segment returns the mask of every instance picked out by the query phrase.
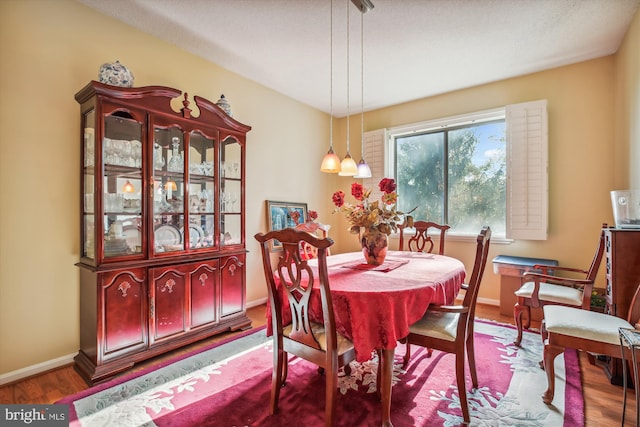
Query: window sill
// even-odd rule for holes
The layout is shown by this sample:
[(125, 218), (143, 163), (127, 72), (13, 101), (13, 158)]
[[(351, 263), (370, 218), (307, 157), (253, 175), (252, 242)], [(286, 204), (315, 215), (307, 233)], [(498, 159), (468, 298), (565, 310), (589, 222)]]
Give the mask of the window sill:
[[(446, 236), (446, 240), (449, 241), (465, 242), (474, 243), (477, 238), (477, 234), (473, 235), (471, 234), (453, 233), (447, 232)], [(493, 235), (491, 238), (491, 244), (502, 244), (506, 245), (511, 244), (515, 241), (512, 239), (508, 239), (504, 236), (497, 236)], [(399, 232), (391, 234), (389, 239), (395, 240), (399, 240)], [(411, 233), (406, 234), (406, 238), (410, 237)], [(437, 234), (433, 236), (439, 237)]]

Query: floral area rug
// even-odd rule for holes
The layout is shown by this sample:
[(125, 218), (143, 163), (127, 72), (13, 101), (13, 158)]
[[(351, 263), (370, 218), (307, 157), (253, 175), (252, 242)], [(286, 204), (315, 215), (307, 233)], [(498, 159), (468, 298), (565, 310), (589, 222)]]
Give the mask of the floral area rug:
[[(70, 404), (70, 426), (114, 426), (324, 426), (324, 377), (319, 375), (315, 366), (301, 359), (291, 357), (287, 384), (281, 391), (278, 415), (269, 416), (269, 406), (273, 354), (271, 340), (262, 328), (232, 341), (154, 368), (113, 380), (57, 402)], [(542, 356), (542, 346), (539, 334), (525, 331), (521, 348), (511, 345), (517, 333), (512, 327), (492, 322), (476, 321), (476, 354), (479, 388), (470, 391), (470, 377), (467, 384), (472, 426), (584, 426), (584, 407), (577, 353), (571, 349), (556, 358), (556, 394), (552, 405), (544, 405), (540, 396), (546, 388), (546, 375), (537, 365)], [(411, 360), (405, 371), (400, 367), (405, 344), (398, 344), (392, 391), (391, 418), (395, 426), (455, 426), (463, 424), (455, 376), (455, 356), (436, 351), (428, 358), (425, 348), (413, 347)], [(379, 426), (381, 411), (375, 388), (376, 382), (377, 360), (373, 354), (371, 361), (363, 363), (352, 362), (352, 376), (347, 376), (341, 371), (337, 407), (338, 426)]]

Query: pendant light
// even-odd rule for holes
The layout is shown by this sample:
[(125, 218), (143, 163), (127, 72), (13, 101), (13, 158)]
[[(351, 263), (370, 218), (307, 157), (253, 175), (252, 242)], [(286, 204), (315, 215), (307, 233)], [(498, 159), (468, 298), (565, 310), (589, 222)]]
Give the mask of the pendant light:
[(135, 192), (135, 188), (133, 184), (128, 180), (126, 180), (126, 181), (122, 188), (122, 192), (127, 193), (133, 193)]
[(331, 0), (330, 37), (330, 147), (328, 152), (324, 157), (322, 161), (320, 171), (328, 173), (336, 173), (340, 171), (340, 160), (333, 150), (333, 126), (332, 128), (333, 120), (333, 73), (332, 75), (333, 67), (333, 0)]
[(364, 11), (361, 14), (361, 159), (357, 166), (357, 173), (353, 178), (369, 178), (372, 176), (371, 169), (364, 159), (364, 145), (365, 141), (364, 134), (364, 41), (364, 32), (363, 28), (364, 22), (363, 15), (364, 17)]
[(355, 176), (358, 171), (356, 163), (350, 155), (350, 134), (349, 111), (349, 71), (350, 67), (349, 56), (349, 2), (347, 2), (347, 74), (346, 72), (347, 79), (347, 119), (346, 134), (347, 152), (341, 163), (341, 169), (338, 175), (343, 176)]

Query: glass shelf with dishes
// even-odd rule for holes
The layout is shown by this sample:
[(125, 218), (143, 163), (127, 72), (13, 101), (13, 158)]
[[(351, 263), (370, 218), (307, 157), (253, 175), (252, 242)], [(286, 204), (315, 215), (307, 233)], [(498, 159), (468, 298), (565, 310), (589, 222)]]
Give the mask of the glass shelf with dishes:
[(104, 119), (104, 136), (102, 140), (102, 188), (103, 192), (102, 203), (102, 212), (103, 252), (105, 258), (128, 256), (141, 256), (143, 251), (142, 242), (142, 201), (143, 197), (142, 158), (142, 123), (134, 118), (129, 112), (117, 110), (111, 114), (106, 115)]
[(158, 254), (183, 251), (185, 248), (183, 228), (184, 230), (184, 215), (180, 214), (170, 214), (166, 215), (154, 215), (154, 253)]
[(94, 109), (90, 109), (82, 115), (83, 127), (82, 160), (83, 179), (82, 177), (82, 225), (81, 231), (83, 239), (82, 252), (82, 256), (91, 259), (95, 259), (95, 209), (96, 211), (94, 192), (95, 184), (96, 144), (95, 136), (96, 116)]
[(220, 180), (220, 193), (219, 197), (221, 221), (220, 246), (225, 246), (242, 244), (242, 232), (243, 190), (242, 179), (243, 175), (243, 171), (241, 166), (243, 162), (243, 153), (241, 144), (232, 137), (228, 137), (221, 143)]

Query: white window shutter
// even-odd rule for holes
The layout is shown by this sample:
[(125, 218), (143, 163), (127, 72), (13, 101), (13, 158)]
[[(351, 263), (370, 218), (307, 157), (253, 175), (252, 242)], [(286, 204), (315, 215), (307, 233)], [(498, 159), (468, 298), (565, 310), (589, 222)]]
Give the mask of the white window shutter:
[(547, 100), (541, 100), (506, 106), (507, 150), (507, 196), (506, 237), (512, 239), (535, 240), (546, 240), (548, 228), (548, 133)]
[(382, 195), (378, 185), (381, 179), (386, 176), (385, 169), (385, 154), (387, 137), (386, 133), (386, 129), (378, 129), (380, 130), (369, 131), (364, 133), (364, 157), (371, 170), (372, 177), (363, 179), (363, 186), (367, 189), (371, 190), (370, 200), (378, 200)]

